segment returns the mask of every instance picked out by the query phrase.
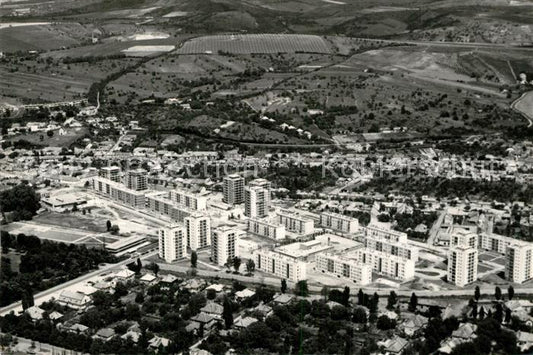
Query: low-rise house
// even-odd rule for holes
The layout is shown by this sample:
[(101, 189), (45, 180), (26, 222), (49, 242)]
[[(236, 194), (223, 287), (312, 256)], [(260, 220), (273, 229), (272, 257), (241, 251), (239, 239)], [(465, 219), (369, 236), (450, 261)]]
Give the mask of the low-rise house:
[(289, 304), (294, 298), (294, 296), (289, 294), (284, 293), (278, 295), (273, 298), (272, 302), (276, 304), (283, 305)]
[(49, 319), (54, 322), (60, 320), (63, 316), (64, 315), (56, 311), (54, 311), (49, 314)]
[(170, 340), (169, 339), (157, 336), (154, 336), (149, 342), (149, 348), (155, 350), (159, 349), (160, 346), (166, 347), (170, 344)]
[(123, 269), (115, 273), (115, 278), (120, 281), (126, 281), (133, 280), (134, 276), (135, 278), (135, 273), (132, 271), (128, 269)]
[(461, 340), (465, 341), (469, 341), (477, 337), (475, 333), (477, 329), (477, 325), (469, 323), (464, 323), (460, 324), (457, 330), (453, 331), (451, 336), (452, 338)]
[(463, 340), (454, 338), (447, 338), (441, 342), (440, 347), (437, 352), (437, 353), (442, 354), (451, 354), (451, 353), (456, 346), (464, 342)]
[(222, 319), (223, 310), (223, 306), (220, 305), (214, 302), (208, 302), (202, 309), (201, 307), (201, 312), (208, 314), (217, 319)]
[(65, 290), (61, 292), (61, 293), (58, 299), (58, 303), (63, 306), (78, 310), (84, 309), (90, 305), (92, 301), (90, 297), (80, 292), (73, 291), (69, 290)]
[(525, 352), (529, 350), (533, 347), (533, 333), (519, 331), (516, 333), (517, 341), (517, 345), (519, 348), (521, 352)]
[(201, 312), (195, 316), (190, 319), (192, 321), (197, 323), (204, 326), (204, 330), (208, 330), (210, 329), (216, 324), (217, 320), (212, 316), (206, 313)]
[(252, 324), (258, 321), (257, 319), (250, 317), (243, 317), (235, 321), (233, 325), (235, 328), (242, 329), (246, 328)]
[(408, 336), (413, 336), (417, 334), (421, 331), (427, 326), (428, 322), (428, 318), (425, 317), (420, 315), (416, 315), (413, 317), (411, 317), (403, 322), (401, 326), (403, 329), (404, 333)]
[(178, 281), (178, 278), (175, 276), (171, 274), (165, 274), (165, 275), (161, 277), (160, 284), (162, 288), (168, 288), (176, 282)]
[(33, 306), (28, 308), (25, 310), (25, 313), (29, 315), (32, 321), (35, 322), (43, 319), (43, 315), (45, 312), (45, 311), (37, 306)]
[(159, 280), (158, 279), (155, 275), (148, 273), (144, 274), (139, 280), (143, 283), (149, 285), (153, 285), (157, 284)]
[(223, 291), (225, 287), (225, 285), (221, 284), (212, 284), (205, 289), (208, 290), (214, 290), (217, 294)]
[(378, 346), (382, 346), (385, 353), (390, 354), (401, 354), (404, 350), (408, 344), (407, 340), (398, 336), (394, 336), (393, 338), (386, 340), (382, 342), (378, 342)]
[(251, 297), (255, 295), (255, 291), (248, 289), (244, 289), (244, 290), (236, 292), (235, 295), (235, 299), (238, 301), (242, 301)]
[(206, 285), (206, 281), (202, 279), (190, 279), (181, 283), (180, 286), (181, 287), (188, 290), (188, 291), (192, 293), (196, 293), (202, 290)]
[(70, 326), (64, 326), (61, 328), (68, 332), (76, 334), (87, 334), (89, 331), (89, 327), (86, 326), (78, 323), (76, 323)]
[(259, 313), (265, 318), (269, 316), (273, 313), (273, 308), (261, 302), (254, 310)]
[(115, 332), (114, 329), (110, 328), (101, 328), (103, 329), (99, 329), (95, 335), (93, 337), (94, 339), (98, 339), (103, 341), (106, 342), (110, 340), (115, 336)]
[(131, 330), (129, 330), (119, 338), (126, 340), (129, 338), (135, 343), (137, 343), (141, 335), (141, 333), (137, 331)]

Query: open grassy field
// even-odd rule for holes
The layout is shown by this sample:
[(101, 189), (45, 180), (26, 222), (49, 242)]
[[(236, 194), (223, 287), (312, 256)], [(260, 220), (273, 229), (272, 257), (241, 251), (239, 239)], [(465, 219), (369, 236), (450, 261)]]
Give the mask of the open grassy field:
[(327, 42), (321, 37), (317, 36), (302, 35), (262, 34), (252, 35), (227, 35), (209, 36), (192, 39), (184, 43), (182, 47), (177, 50), (177, 54), (191, 54), (214, 53), (225, 52), (235, 54), (266, 53), (295, 53), (299, 52), (320, 53), (326, 54), (331, 53), (331, 49)]
[(39, 145), (51, 147), (68, 147), (79, 139), (85, 136), (88, 132), (87, 128), (82, 127), (80, 128), (75, 128), (67, 129), (67, 133), (64, 135), (59, 135), (57, 130), (51, 138), (44, 132), (37, 132), (20, 134), (10, 139), (13, 141), (24, 140), (34, 144)]

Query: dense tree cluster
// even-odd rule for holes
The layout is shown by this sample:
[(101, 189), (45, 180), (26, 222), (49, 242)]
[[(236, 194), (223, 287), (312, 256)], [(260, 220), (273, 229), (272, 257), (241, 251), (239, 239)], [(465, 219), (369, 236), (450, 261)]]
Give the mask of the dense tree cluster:
[(2, 255), (1, 281), (0, 288), (0, 306), (4, 306), (21, 299), (30, 285), (34, 291), (38, 292), (82, 275), (89, 271), (97, 268), (99, 263), (111, 263), (119, 261), (116, 257), (103, 250), (86, 248), (82, 245), (59, 243), (40, 239), (34, 236), (28, 236), (21, 234), (14, 236), (2, 230), (1, 235), (3, 254), (12, 250), (21, 254), (20, 263), (18, 270), (12, 270), (10, 258)]
[(13, 212), (13, 216), (14, 220), (30, 220), (36, 213), (40, 206), (40, 196), (35, 192), (34, 188), (27, 184), (22, 183), (12, 188), (1, 192), (0, 193), (0, 212), (4, 213), (9, 212)]

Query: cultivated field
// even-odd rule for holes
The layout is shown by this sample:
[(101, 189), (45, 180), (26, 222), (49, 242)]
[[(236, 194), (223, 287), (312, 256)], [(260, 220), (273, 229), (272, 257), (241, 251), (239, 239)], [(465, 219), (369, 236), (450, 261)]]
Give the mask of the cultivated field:
[(322, 37), (309, 35), (261, 34), (252, 34), (250, 35), (227, 35), (209, 36), (192, 39), (183, 44), (183, 46), (177, 50), (177, 54), (196, 54), (225, 52), (235, 54), (260, 53), (292, 53), (303, 52), (328, 54), (332, 52), (331, 48), (328, 44)]

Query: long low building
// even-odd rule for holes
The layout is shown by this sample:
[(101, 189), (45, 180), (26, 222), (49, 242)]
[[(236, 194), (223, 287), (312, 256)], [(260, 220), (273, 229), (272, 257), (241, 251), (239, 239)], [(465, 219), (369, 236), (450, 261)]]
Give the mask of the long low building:
[(307, 263), (304, 261), (289, 257), (277, 251), (264, 248), (253, 251), (253, 261), (254, 259), (256, 269), (290, 281), (296, 282), (307, 279)]
[(143, 244), (146, 240), (146, 236), (130, 236), (132, 237), (122, 238), (115, 242), (111, 243), (106, 246), (106, 250), (112, 253), (117, 254), (123, 252), (127, 250)]
[(101, 177), (93, 177), (92, 184), (93, 190), (97, 193), (113, 200), (119, 203), (138, 209), (144, 209), (146, 202), (146, 191), (137, 191), (129, 188), (120, 183)]
[(159, 192), (146, 195), (146, 204), (148, 212), (158, 217), (162, 217), (169, 220), (173, 222), (178, 222), (182, 223), (188, 217), (192, 215), (194, 211), (186, 207), (178, 205), (169, 199), (169, 192)]
[(343, 233), (354, 234), (358, 232), (359, 228), (359, 222), (357, 219), (337, 213), (329, 212), (324, 212), (320, 214), (320, 226), (326, 228), (331, 229), (335, 231)]
[(357, 254), (338, 255), (329, 253), (317, 255), (316, 262), (316, 269), (324, 273), (351, 280), (355, 283), (362, 285), (366, 285), (372, 282), (372, 266), (370, 265), (361, 263)]
[(302, 235), (308, 235), (314, 233), (314, 221), (311, 219), (301, 215), (297, 212), (295, 212), (283, 209), (281, 209), (276, 212), (277, 220), (280, 225), (284, 225), (287, 231), (296, 233)]
[(359, 259), (362, 263), (371, 265), (374, 272), (378, 273), (378, 274), (400, 280), (409, 280), (413, 278), (415, 274), (415, 261), (403, 258), (382, 252), (365, 248), (358, 251)]
[(276, 224), (265, 219), (254, 218), (250, 218), (247, 222), (247, 231), (252, 234), (271, 239), (276, 240), (284, 240), (286, 235), (285, 230), (285, 226)]

